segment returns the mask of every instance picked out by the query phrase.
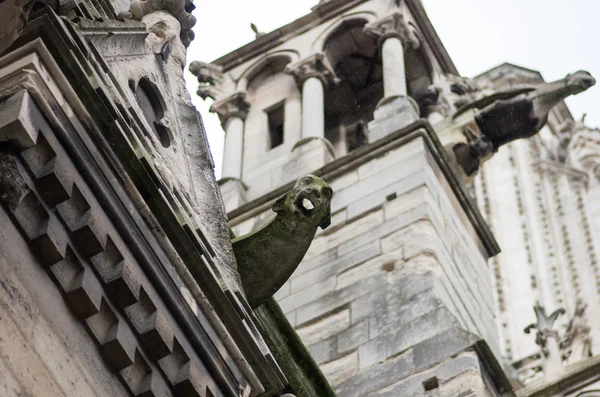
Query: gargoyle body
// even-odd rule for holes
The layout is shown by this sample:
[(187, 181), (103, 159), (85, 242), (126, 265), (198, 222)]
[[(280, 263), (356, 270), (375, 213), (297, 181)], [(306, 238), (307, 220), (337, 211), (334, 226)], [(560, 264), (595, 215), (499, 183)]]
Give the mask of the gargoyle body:
[(330, 225), (330, 204), (333, 194), (333, 190), (324, 180), (312, 175), (307, 175), (298, 179), (294, 187), (274, 204), (273, 209), (278, 215), (259, 230), (233, 240), (233, 247), (242, 283), (248, 302), (253, 309), (257, 308), (276, 292), (289, 278), (302, 260), (314, 237), (318, 227), (325, 229)]
[[(517, 139), (531, 137), (541, 130), (547, 120), (549, 111), (562, 100), (569, 96), (583, 92), (595, 84), (595, 80), (588, 72), (580, 71), (568, 76), (564, 79), (549, 83), (503, 91), (476, 101), (465, 107), (478, 109), (475, 120), (480, 129), (482, 135), (486, 136), (491, 143), (494, 151), (503, 145)], [(466, 109), (461, 109), (456, 113), (461, 113)]]

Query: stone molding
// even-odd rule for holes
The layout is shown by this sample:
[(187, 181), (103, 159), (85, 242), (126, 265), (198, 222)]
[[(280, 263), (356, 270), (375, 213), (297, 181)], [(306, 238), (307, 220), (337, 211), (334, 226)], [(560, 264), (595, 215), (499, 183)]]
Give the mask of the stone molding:
[(299, 86), (310, 77), (316, 77), (322, 82), (325, 87), (336, 84), (340, 81), (336, 76), (324, 53), (317, 53), (292, 65), (286, 67), (285, 71), (294, 76)]
[(414, 28), (408, 24), (404, 14), (399, 12), (395, 12), (379, 20), (366, 25), (364, 29), (366, 33), (378, 38), (378, 42), (380, 47), (386, 39), (393, 37), (400, 39), (405, 49), (418, 49), (420, 45), (420, 41)]
[(228, 120), (233, 117), (238, 117), (245, 121), (251, 104), (246, 100), (247, 92), (239, 91), (230, 96), (221, 100), (214, 102), (210, 109), (211, 112), (217, 113), (224, 129), (226, 130), (226, 125)]

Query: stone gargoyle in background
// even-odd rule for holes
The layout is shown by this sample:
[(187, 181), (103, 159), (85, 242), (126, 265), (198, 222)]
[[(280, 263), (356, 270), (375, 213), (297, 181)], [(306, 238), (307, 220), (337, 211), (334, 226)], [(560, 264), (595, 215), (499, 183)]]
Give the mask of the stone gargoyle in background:
[(457, 144), (453, 149), (458, 160), (467, 175), (472, 175), (478, 168), (480, 161), (488, 157), (501, 146), (517, 139), (531, 137), (541, 130), (547, 121), (549, 111), (562, 100), (571, 95), (575, 95), (586, 90), (595, 84), (595, 80), (589, 72), (579, 71), (569, 75), (565, 78), (551, 83), (517, 87), (497, 92), (474, 101), (459, 108), (453, 117), (455, 118), (467, 111), (475, 109), (475, 121), (480, 131), (480, 135), (472, 138), (467, 144)]
[(330, 205), (333, 193), (331, 186), (321, 179), (312, 175), (306, 175), (298, 179), (294, 187), (274, 203), (273, 210), (277, 214), (275, 218), (258, 230), (233, 240), (233, 247), (243, 288), (250, 306), (255, 310), (269, 298), (287, 281), (300, 263), (309, 247), (316, 233), (318, 227), (325, 229), (330, 225)]

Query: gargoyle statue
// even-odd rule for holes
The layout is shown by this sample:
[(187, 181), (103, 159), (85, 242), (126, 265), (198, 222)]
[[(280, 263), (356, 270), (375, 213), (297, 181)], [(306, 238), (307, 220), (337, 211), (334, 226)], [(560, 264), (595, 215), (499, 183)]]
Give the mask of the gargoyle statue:
[(333, 189), (324, 180), (312, 175), (305, 175), (299, 179), (291, 190), (275, 202), (273, 210), (278, 215), (259, 230), (233, 240), (233, 247), (242, 283), (248, 302), (253, 309), (257, 308), (275, 293), (289, 278), (302, 260), (314, 237), (318, 227), (325, 229), (330, 225), (330, 203), (333, 196)]
[[(497, 151), (499, 147), (516, 139), (531, 137), (541, 130), (547, 120), (549, 111), (557, 104), (569, 96), (583, 92), (595, 84), (595, 80), (588, 72), (578, 71), (561, 80), (550, 83), (517, 87), (495, 93), (473, 101), (463, 106), (455, 112), (454, 118), (471, 109), (476, 109), (475, 121), (482, 134), (474, 139), (483, 141), (481, 143), (470, 141), (468, 146), (476, 146), (475, 151), (483, 157), (487, 156), (491, 153)], [(472, 173), (473, 166), (467, 167), (463, 163), (463, 168), (470, 168), (467, 174)], [(482, 148), (488, 148), (481, 154)]]

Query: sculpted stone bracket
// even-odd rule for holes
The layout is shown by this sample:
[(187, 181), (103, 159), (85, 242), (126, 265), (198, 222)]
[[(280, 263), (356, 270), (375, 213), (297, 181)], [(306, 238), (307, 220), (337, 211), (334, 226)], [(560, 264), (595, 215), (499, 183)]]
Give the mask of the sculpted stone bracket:
[(414, 28), (409, 25), (404, 14), (399, 12), (395, 12), (377, 21), (371, 23), (365, 26), (365, 32), (377, 38), (380, 45), (388, 38), (393, 37), (400, 39), (405, 49), (418, 49), (420, 45), (420, 40)]
[(286, 282), (300, 263), (310, 245), (318, 227), (325, 229), (330, 225), (330, 205), (334, 189), (321, 179), (312, 175), (307, 175), (298, 179), (294, 187), (277, 201), (272, 208), (278, 215), (259, 230), (233, 240), (233, 247), (246, 296), (251, 307), (255, 309), (264, 303)]
[(208, 96), (214, 100), (219, 95), (219, 86), (223, 79), (223, 75), (219, 67), (209, 63), (195, 61), (190, 64), (189, 69), (190, 72), (197, 77), (199, 84), (196, 94), (205, 100)]
[(217, 113), (223, 126), (225, 126), (228, 119), (232, 117), (238, 117), (244, 120), (247, 115), (251, 104), (246, 99), (246, 92), (239, 91), (228, 97), (213, 103), (210, 109), (211, 112)]
[(285, 72), (293, 75), (300, 87), (307, 78), (316, 77), (320, 79), (325, 86), (338, 84), (339, 80), (328, 61), (324, 53), (318, 53), (285, 68)]

